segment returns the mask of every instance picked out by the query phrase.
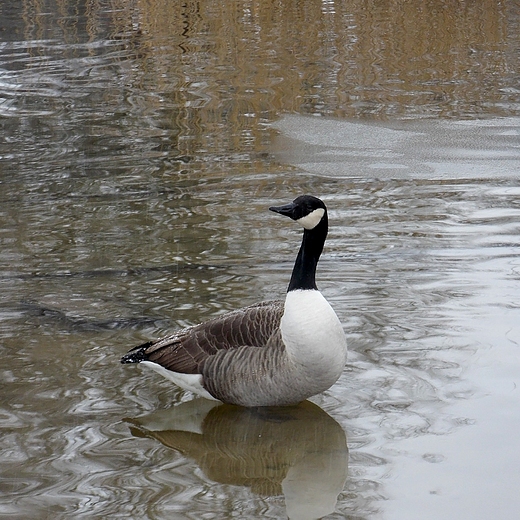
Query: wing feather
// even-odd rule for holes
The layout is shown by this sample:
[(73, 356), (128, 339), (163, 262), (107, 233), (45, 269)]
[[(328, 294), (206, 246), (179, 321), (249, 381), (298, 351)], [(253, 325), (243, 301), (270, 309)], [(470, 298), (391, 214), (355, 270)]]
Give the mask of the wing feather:
[(246, 346), (257, 347), (266, 347), (279, 337), (279, 327), (284, 309), (284, 301), (267, 301), (228, 313), (201, 324), (181, 330), (174, 334), (158, 340), (149, 342), (134, 348), (120, 360), (124, 363), (133, 363), (147, 360), (154, 362), (172, 371), (190, 374), (200, 373), (202, 364), (209, 358), (215, 355), (218, 351), (236, 349)]

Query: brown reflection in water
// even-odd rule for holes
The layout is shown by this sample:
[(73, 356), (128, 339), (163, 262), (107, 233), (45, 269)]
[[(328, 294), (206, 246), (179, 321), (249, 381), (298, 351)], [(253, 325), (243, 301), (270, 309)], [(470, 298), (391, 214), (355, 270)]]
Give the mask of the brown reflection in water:
[[(443, 116), (472, 114), (486, 109), (484, 105), (508, 100), (508, 95), (499, 89), (517, 64), (518, 57), (508, 41), (518, 38), (513, 31), (519, 22), (513, 4), (485, 0), (477, 2), (425, 1), (375, 1), (323, 2), (319, 1), (197, 2), (182, 3), (161, 0), (139, 2), (139, 23), (143, 33), (149, 36), (146, 45), (153, 62), (159, 90), (170, 86), (172, 76), (189, 86), (182, 97), (184, 106), (207, 107), (206, 124), (225, 115), (263, 119), (278, 111), (314, 112), (340, 116), (381, 115), (416, 113)], [(161, 52), (161, 45), (167, 44), (168, 53)]]
[[(212, 150), (221, 155), (247, 150), (253, 160), (265, 153), (269, 135), (261, 124), (277, 118), (281, 112), (314, 113), (342, 117), (465, 117), (518, 114), (518, 78), (519, 10), (516, 2), (487, 0), (464, 2), (444, 0), (354, 0), (343, 2), (310, 0), (268, 1), (236, 0), (232, 2), (161, 0), (112, 1), (110, 11), (103, 3), (80, 5), (62, 0), (55, 9), (63, 15), (58, 25), (66, 42), (75, 43), (85, 31), (90, 41), (100, 39), (120, 43), (129, 53), (116, 59), (133, 59), (134, 64), (121, 68), (118, 88), (132, 90), (134, 109), (139, 111), (139, 95), (145, 98), (146, 111), (154, 110), (157, 126), (173, 128), (170, 137), (177, 154), (185, 158)], [(27, 39), (49, 37), (51, 17), (43, 17), (43, 6), (33, 0), (24, 0)], [(78, 32), (78, 23), (86, 28)]]
[[(27, 41), (36, 40), (24, 50), (30, 56), (18, 62), (21, 69), (13, 79), (12, 105), (25, 111), (32, 107), (44, 115), (50, 146), (41, 151), (42, 136), (27, 143), (22, 161), (27, 163), (27, 151), (34, 150), (37, 164), (42, 153), (62, 153), (67, 161), (85, 158), (74, 171), (100, 172), (100, 162), (111, 171), (117, 165), (172, 178), (175, 174), (192, 179), (201, 171), (205, 180), (234, 174), (287, 172), (272, 156), (272, 130), (268, 125), (286, 111), (356, 118), (423, 117), (467, 117), (518, 114), (518, 49), (520, 34), (518, 6), (515, 2), (383, 1), (320, 2), (316, 0), (279, 2), (235, 0), (231, 2), (162, 0), (78, 2), (48, 2), (45, 7), (33, 0), (23, 0), (23, 8), (11, 1), (22, 12), (23, 30), (18, 31)], [(6, 134), (18, 131), (10, 119)], [(54, 145), (57, 140), (67, 143), (67, 147)], [(20, 131), (18, 139), (26, 139), (27, 133)], [(30, 122), (41, 127), (41, 118)]]
[(284, 494), (288, 515), (292, 518), (319, 518), (334, 511), (338, 495), (343, 489), (347, 476), (348, 452), (345, 433), (339, 424), (318, 406), (308, 401), (292, 407), (247, 409), (198, 399), (183, 403), (171, 409), (128, 421), (138, 426), (132, 430), (134, 435), (151, 437), (195, 460), (209, 478), (220, 483), (250, 487), (255, 493), (268, 496)]

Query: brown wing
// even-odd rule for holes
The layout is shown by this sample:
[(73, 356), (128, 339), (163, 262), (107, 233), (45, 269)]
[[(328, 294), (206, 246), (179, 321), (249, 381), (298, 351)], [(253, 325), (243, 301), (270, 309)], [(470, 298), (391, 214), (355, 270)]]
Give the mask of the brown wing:
[(148, 360), (159, 364), (172, 371), (190, 374), (200, 373), (199, 366), (204, 360), (214, 355), (220, 350), (224, 349), (228, 350), (245, 346), (262, 347), (267, 346), (270, 340), (279, 334), (279, 327), (284, 308), (284, 301), (268, 301), (228, 313), (201, 324), (181, 330), (172, 335), (134, 348), (127, 355), (122, 358), (122, 363), (134, 363)]

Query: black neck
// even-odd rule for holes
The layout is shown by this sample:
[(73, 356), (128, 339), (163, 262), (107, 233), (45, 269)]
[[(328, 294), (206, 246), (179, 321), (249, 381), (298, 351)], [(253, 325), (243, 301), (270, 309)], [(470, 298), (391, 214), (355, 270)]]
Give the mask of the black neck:
[(297, 256), (288, 288), (288, 292), (299, 289), (303, 290), (312, 289), (317, 290), (315, 279), (316, 268), (328, 233), (328, 220), (326, 212), (320, 222), (316, 227), (311, 230), (304, 229), (304, 232), (301, 246)]

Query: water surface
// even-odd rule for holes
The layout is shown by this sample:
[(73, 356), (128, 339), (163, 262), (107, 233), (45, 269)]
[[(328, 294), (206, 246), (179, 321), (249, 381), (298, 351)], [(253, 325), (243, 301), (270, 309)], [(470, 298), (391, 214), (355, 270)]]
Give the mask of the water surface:
[[(0, 9), (0, 319), (2, 441), (0, 515), (6, 518), (299, 518), (328, 514), (326, 518), (509, 518), (518, 512), (519, 355), (520, 196), (519, 10), (517, 2), (292, 2), (48, 1), (4, 1)], [(351, 353), (342, 378), (330, 390), (297, 410), (257, 414), (224, 408), (210, 411), (152, 373), (119, 364), (119, 357), (135, 344), (246, 304), (284, 295), (301, 232), (266, 209), (306, 192), (323, 197), (330, 209), (331, 228), (317, 281), (343, 322)], [(201, 423), (180, 434), (178, 416), (186, 404)], [(265, 441), (252, 442), (258, 431)]]

